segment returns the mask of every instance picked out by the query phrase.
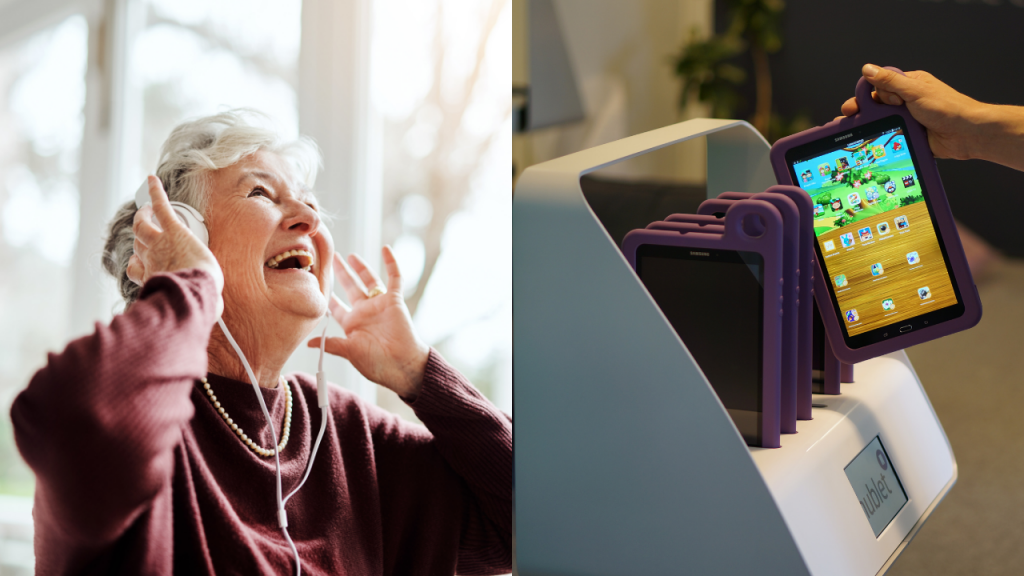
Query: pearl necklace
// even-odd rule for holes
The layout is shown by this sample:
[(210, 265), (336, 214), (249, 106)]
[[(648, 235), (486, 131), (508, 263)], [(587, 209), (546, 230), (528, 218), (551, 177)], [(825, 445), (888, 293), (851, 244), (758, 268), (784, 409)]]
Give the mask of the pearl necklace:
[(292, 414), (292, 393), (287, 381), (282, 376), (281, 381), (285, 389), (285, 409), (286, 413), (281, 440), (276, 449), (270, 449), (264, 448), (248, 437), (238, 425), (229, 416), (214, 393), (207, 379), (204, 376), (201, 380), (208, 398), (225, 422), (248, 447), (256, 454), (263, 457), (271, 457), (283, 450), (289, 439)]

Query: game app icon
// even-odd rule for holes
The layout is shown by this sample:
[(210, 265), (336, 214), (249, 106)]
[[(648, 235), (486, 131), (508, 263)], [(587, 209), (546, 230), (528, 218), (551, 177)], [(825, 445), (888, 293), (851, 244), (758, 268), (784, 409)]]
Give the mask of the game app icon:
[(848, 159), (845, 157), (841, 157), (836, 160), (836, 165), (838, 170), (841, 171), (849, 170), (850, 167)]
[(858, 193), (855, 192), (848, 195), (847, 199), (851, 206), (860, 204), (860, 197)]
[(845, 315), (848, 322), (855, 322), (859, 320), (859, 317), (855, 308), (850, 310), (846, 311)]
[(909, 221), (906, 215), (896, 217), (894, 221), (896, 226), (897, 230), (904, 230), (909, 228)]
[(887, 222), (879, 222), (876, 227), (879, 234), (882, 235), (889, 233), (890, 228)]
[(872, 147), (872, 152), (875, 158), (883, 158), (886, 154), (884, 146), (879, 145)]
[(915, 180), (913, 175), (907, 175), (902, 178), (904, 188), (908, 188), (914, 186)]
[(896, 190), (896, 187), (893, 181), (889, 180), (884, 185), (885, 189), (888, 194), (894, 194)]
[(818, 216), (824, 213), (824, 209), (823, 205), (819, 204), (815, 204), (814, 207), (813, 212), (813, 216)]
[(906, 254), (908, 264), (913, 265), (919, 263), (920, 261), (919, 255), (915, 250)]
[(858, 234), (862, 243), (873, 239), (873, 235), (870, 227), (865, 227), (858, 230)]
[(808, 170), (801, 174), (801, 175), (803, 182), (808, 182), (812, 180), (813, 176), (810, 170)]
[(841, 199), (837, 198), (831, 201), (830, 207), (833, 212), (840, 211), (843, 209), (843, 205)]
[(881, 263), (876, 263), (871, 265), (871, 272), (872, 276), (878, 276), (884, 273), (883, 267)]
[(882, 301), (882, 308), (887, 311), (895, 308), (893, 298), (887, 298)]
[(824, 242), (824, 247), (826, 251), (831, 251), (835, 250), (835, 246), (834, 241), (830, 240), (828, 240)]
[(852, 233), (845, 233), (840, 236), (841, 242), (843, 247), (846, 248), (850, 247), (854, 245), (854, 239)]
[(917, 290), (918, 295), (921, 300), (925, 300), (931, 298), (931, 293), (929, 287), (925, 286), (927, 287), (922, 287)]
[(865, 195), (866, 200), (870, 203), (874, 203), (878, 200), (879, 196), (878, 188), (875, 186), (867, 188)]
[(845, 275), (840, 274), (840, 275), (835, 276), (834, 280), (835, 280), (836, 287), (840, 288), (844, 287), (848, 285), (847, 279)]
[(894, 151), (899, 151), (903, 148), (903, 144), (901, 139), (896, 139), (893, 143), (892, 147)]
[(830, 163), (823, 163), (818, 166), (818, 171), (820, 176), (826, 176), (830, 175), (832, 171)]

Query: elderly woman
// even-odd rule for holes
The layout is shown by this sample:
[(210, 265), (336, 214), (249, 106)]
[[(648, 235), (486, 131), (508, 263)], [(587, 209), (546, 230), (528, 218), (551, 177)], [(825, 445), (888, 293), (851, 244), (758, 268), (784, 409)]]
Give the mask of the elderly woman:
[[(156, 176), (148, 179), (150, 203), (137, 211), (134, 201), (120, 209), (110, 227), (105, 266), (118, 280), (127, 310), (50, 358), (12, 405), (17, 446), (37, 476), (35, 508), (37, 571), (42, 574), (96, 573), (151, 574), (282, 574), (296, 571), (296, 554), (306, 572), (318, 574), (489, 574), (511, 571), (513, 479), (510, 421), (415, 334), (400, 292), (400, 271), (390, 248), (383, 249), (387, 285), (354, 254), (347, 259), (358, 281), (336, 254), (311, 189), (320, 157), (311, 141), (282, 142), (275, 134), (250, 124), (243, 113), (225, 113), (177, 126), (164, 146)], [(344, 330), (345, 338), (327, 338), (326, 351), (343, 357), (369, 379), (400, 394), (427, 427), (410, 424), (333, 385), (328, 390), (329, 409), (319, 411), (316, 379), (302, 373), (281, 375), (282, 366), (328, 311)], [(301, 483), (324, 413), (327, 431), (303, 489), (286, 503), (287, 529), (281, 529), (275, 491), (277, 458), (285, 494)], [(203, 215), (209, 235), (208, 249), (175, 215), (168, 199), (190, 205)], [(216, 323), (220, 315), (249, 363), (277, 433), (273, 435), (239, 356)], [(331, 293), (331, 266), (345, 290), (350, 308)]]

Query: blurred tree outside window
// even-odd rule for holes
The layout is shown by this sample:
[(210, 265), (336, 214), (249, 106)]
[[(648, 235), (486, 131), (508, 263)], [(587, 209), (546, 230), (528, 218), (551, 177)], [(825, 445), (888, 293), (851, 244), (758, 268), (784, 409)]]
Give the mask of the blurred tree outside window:
[[(143, 104), (142, 152), (137, 173), (138, 183), (155, 170), (160, 147), (173, 128), (184, 120), (239, 107), (253, 108), (267, 114), (283, 137), (294, 138), (298, 135), (297, 85), (301, 13), (301, 0), (219, 0), (215, 2), (200, 0), (150, 0), (146, 14), (146, 26), (136, 41), (130, 63), (131, 71), (142, 92)], [(124, 191), (124, 199), (128, 200), (134, 193), (133, 189)]]
[[(403, 272), (403, 291), (420, 335), (438, 350), (502, 410), (512, 412), (511, 339), (511, 159), (512, 103), (507, 89), (511, 82), (511, 3), (507, 0), (375, 0), (371, 101), (383, 120), (383, 241), (394, 246)], [(411, 411), (391, 393), (381, 393), (378, 403), (411, 418)]]

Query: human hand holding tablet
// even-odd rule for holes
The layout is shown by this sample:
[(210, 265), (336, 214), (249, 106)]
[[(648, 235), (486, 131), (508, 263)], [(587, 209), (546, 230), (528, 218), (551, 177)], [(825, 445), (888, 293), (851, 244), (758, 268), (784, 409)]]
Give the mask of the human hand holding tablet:
[[(969, 270), (929, 144), (928, 133), (905, 106), (884, 105), (872, 99), (871, 85), (862, 77), (857, 86), (857, 114), (777, 141), (770, 154), (778, 183), (798, 185), (811, 197), (814, 207), (817, 265), (815, 292), (829, 339), (837, 357), (848, 364), (861, 361), (974, 326), (981, 318), (981, 304)], [(842, 285), (831, 280), (842, 276)]]

